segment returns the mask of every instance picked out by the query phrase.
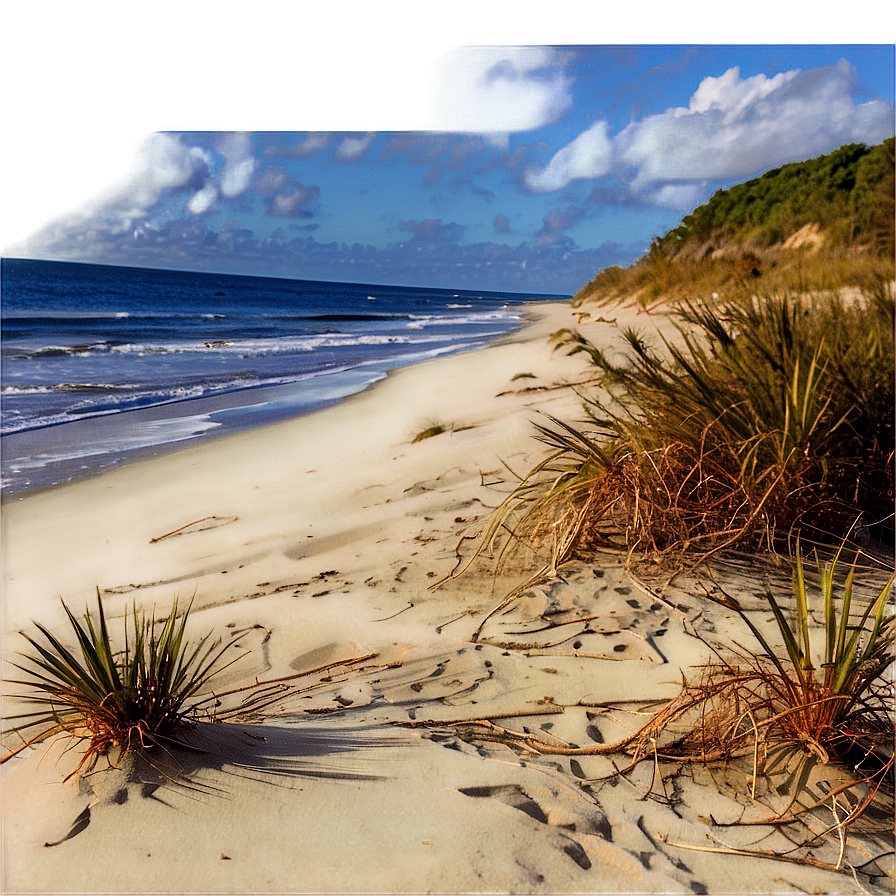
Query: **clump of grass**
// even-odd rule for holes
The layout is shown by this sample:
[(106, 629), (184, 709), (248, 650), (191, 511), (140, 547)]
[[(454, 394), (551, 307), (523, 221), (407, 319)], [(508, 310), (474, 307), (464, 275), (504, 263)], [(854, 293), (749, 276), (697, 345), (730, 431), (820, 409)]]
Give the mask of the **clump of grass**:
[(587, 555), (592, 547), (627, 545), (632, 556), (679, 556), (688, 551), (704, 556), (724, 548), (775, 548), (801, 529), (827, 541), (838, 541), (858, 518), (863, 532), (883, 541), (892, 536), (894, 431), (893, 350), (894, 299), (892, 285), (881, 284), (850, 303), (835, 294), (813, 299), (777, 296), (744, 298), (722, 309), (699, 303), (679, 308), (679, 338), (657, 351), (635, 330), (623, 331), (628, 355), (619, 363), (572, 330), (559, 333), (558, 346), (589, 355), (611, 399), (586, 398), (587, 422), (573, 425), (549, 417), (536, 436), (552, 450), (522, 481), (491, 518), (480, 548), (528, 549), (550, 555), (549, 571), (573, 555)]
[(451, 433), (463, 428), (456, 423), (441, 419), (440, 417), (426, 417), (428, 418), (419, 424), (411, 439), (412, 442), (419, 442), (439, 436), (446, 432)]
[(20, 655), (22, 662), (13, 664), (28, 678), (12, 682), (30, 689), (23, 697), (38, 709), (15, 716), (18, 732), (40, 729), (30, 742), (61, 732), (89, 742), (84, 757), (75, 773), (117, 747), (122, 753), (143, 751), (171, 743), (179, 728), (188, 723), (196, 708), (195, 698), (212, 676), (228, 666), (219, 662), (233, 642), (223, 644), (207, 635), (195, 643), (188, 641), (185, 634), (189, 608), (180, 614), (176, 602), (166, 618), (159, 620), (136, 610), (125, 616), (123, 646), (117, 651), (110, 637), (102, 602), (98, 591), (96, 618), (87, 610), (81, 623), (63, 602), (77, 645), (73, 651), (43, 625), (36, 623), (45, 643), (23, 634), (35, 652)]
[[(712, 668), (715, 696), (724, 695), (724, 711), (731, 723), (723, 728), (701, 726), (700, 741), (710, 729), (725, 749), (730, 750), (763, 730), (764, 750), (769, 758), (776, 753), (778, 759), (800, 753), (824, 764), (835, 758), (876, 780), (893, 766), (892, 744), (894, 732), (891, 702), (880, 694), (889, 687), (882, 677), (893, 662), (894, 620), (891, 607), (893, 576), (858, 614), (853, 607), (855, 565), (851, 567), (842, 583), (837, 582), (837, 566), (841, 551), (820, 571), (820, 608), (809, 590), (798, 545), (793, 568), (793, 608), (788, 615), (767, 586), (766, 597), (784, 647), (783, 655), (773, 647), (733, 596), (725, 594), (722, 603), (738, 612), (762, 649), (745, 670), (739, 670), (726, 663)], [(814, 643), (810, 632), (812, 616), (819, 610), (821, 619), (820, 645)], [(774, 752), (768, 742), (778, 741)]]

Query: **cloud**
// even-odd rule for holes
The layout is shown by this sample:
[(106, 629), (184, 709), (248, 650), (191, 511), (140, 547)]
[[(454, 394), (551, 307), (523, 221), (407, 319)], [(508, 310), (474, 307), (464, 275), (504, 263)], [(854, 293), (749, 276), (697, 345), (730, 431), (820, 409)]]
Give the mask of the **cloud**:
[(265, 168), (259, 172), (255, 180), (254, 188), (255, 192), (262, 196), (270, 196), (284, 189), (292, 180), (285, 167), (280, 165), (272, 165)]
[(217, 243), (220, 248), (230, 252), (238, 251), (242, 247), (250, 246), (256, 244), (253, 231), (245, 227), (232, 218), (226, 220), (217, 235)]
[[(209, 226), (207, 217), (189, 215), (154, 226), (145, 222), (131, 231), (115, 231), (90, 224), (68, 231), (45, 232), (42, 258), (149, 267), (170, 267), (174, 260), (179, 269), (236, 273), (261, 270), (268, 276), (294, 277), (417, 286), (424, 284), (454, 288), (571, 295), (600, 268), (615, 264), (626, 264), (647, 250), (646, 241), (627, 245), (608, 241), (596, 248), (580, 249), (567, 238), (540, 244), (526, 241), (517, 245), (489, 242), (459, 245), (463, 226), (438, 220), (402, 221), (398, 229), (410, 231), (415, 237), (381, 246), (318, 241), (312, 236), (296, 232), (316, 225), (288, 224), (263, 238), (233, 219), (228, 219), (217, 232)], [(568, 209), (550, 217), (545, 225), (559, 227), (577, 214)]]
[(749, 177), (780, 164), (822, 154), (848, 142), (876, 143), (893, 133), (893, 109), (888, 103), (878, 100), (859, 104), (851, 98), (856, 86), (855, 69), (843, 59), (834, 66), (806, 71), (783, 72), (770, 79), (761, 74), (743, 80), (736, 66), (720, 76), (703, 79), (687, 108), (676, 108), (629, 127), (617, 137), (621, 163), (636, 170), (633, 186), (637, 189), (660, 181), (733, 180)]
[(441, 59), (436, 69), (434, 109), (438, 130), (487, 135), (500, 139), (511, 133), (534, 130), (555, 120), (572, 105), (571, 81), (562, 70), (567, 59), (562, 51), (541, 47), (472, 47), (453, 50)]
[(224, 198), (233, 198), (246, 191), (252, 182), (257, 162), (253, 156), (250, 136), (245, 133), (223, 135), (219, 142), (218, 150), (225, 159), (225, 166), (220, 177), (220, 191)]
[(389, 134), (381, 153), (382, 159), (389, 159), (395, 156), (404, 156), (411, 164), (431, 165), (439, 159), (441, 155), (447, 151), (453, 140), (458, 139), (452, 135), (418, 132), (396, 132)]
[(500, 213), (493, 218), (493, 227), (495, 232), (501, 234), (512, 234), (513, 232), (510, 221), (507, 215)]
[(305, 207), (320, 197), (320, 189), (316, 186), (305, 186), (293, 181), (285, 191), (273, 196), (268, 205), (268, 214), (274, 217), (283, 218), (308, 218), (313, 216), (314, 212)]
[(586, 217), (587, 213), (583, 206), (571, 205), (564, 210), (559, 208), (551, 210), (544, 218), (542, 228), (536, 235), (536, 244), (544, 246), (557, 244), (562, 242), (572, 244), (572, 240), (564, 234), (569, 229)]
[(606, 206), (622, 206), (639, 209), (662, 208), (680, 212), (688, 212), (708, 199), (712, 189), (704, 180), (663, 180), (651, 177), (643, 177), (627, 181), (615, 182), (608, 186), (601, 185), (592, 188), (585, 202), (594, 204), (597, 211)]
[(431, 244), (440, 244), (444, 243), (453, 244), (458, 243), (467, 227), (456, 223), (445, 223), (440, 219), (427, 219), (422, 221), (412, 220), (400, 221), (397, 226), (398, 230), (411, 232), (413, 235), (412, 240), (415, 242)]
[(274, 144), (266, 148), (265, 156), (269, 158), (292, 159), (308, 157), (328, 147), (332, 139), (332, 134), (325, 132), (307, 132), (300, 143), (292, 145)]
[(477, 186), (473, 178), (468, 176), (458, 176), (453, 178), (446, 186), (448, 191), (454, 194), (459, 194), (467, 192), (488, 202), (492, 202), (495, 198), (495, 193), (487, 188)]
[(575, 177), (586, 177), (593, 174), (598, 174), (603, 169), (610, 157), (611, 145), (604, 131), (594, 130), (584, 134), (577, 138), (567, 150), (568, 158), (566, 162), (566, 170)]
[(530, 195), (548, 192), (557, 188), (548, 173), (548, 159), (544, 158), (550, 153), (550, 147), (542, 140), (530, 143), (524, 143), (513, 150), (496, 153), (483, 166), (480, 173), (488, 173), (492, 171), (502, 171), (509, 175), (512, 185), (521, 193)]
[(373, 143), (376, 137), (376, 132), (370, 132), (360, 135), (350, 135), (345, 137), (336, 152), (336, 156), (340, 161), (349, 162), (355, 161), (359, 159)]

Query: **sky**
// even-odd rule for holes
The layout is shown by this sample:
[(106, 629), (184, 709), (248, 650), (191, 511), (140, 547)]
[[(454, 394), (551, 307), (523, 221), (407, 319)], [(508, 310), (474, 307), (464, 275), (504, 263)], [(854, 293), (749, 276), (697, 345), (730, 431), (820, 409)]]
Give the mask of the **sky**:
[[(105, 2), (58, 5), (50, 27), (33, 5), (5, 16), (22, 39), (3, 62), (4, 116), (2, 251), (7, 256), (353, 282), (571, 295), (608, 264), (627, 264), (714, 192), (783, 164), (827, 153), (847, 142), (874, 144), (894, 134), (894, 46), (886, 43), (756, 43), (742, 30), (744, 43), (683, 40), (693, 29), (661, 29), (671, 42), (636, 43), (625, 29), (568, 27), (565, 2), (537, 7), (542, 19), (554, 10), (554, 27), (521, 28), (500, 17), (419, 23), (410, 38), (382, 25), (389, 12), (421, 17), (420, 4), (347, 4), (322, 17), (295, 16), (296, 5), (259, 3), (251, 16), (244, 5), (160, 3), (153, 18), (141, 19)], [(92, 9), (107, 14), (104, 32), (88, 14)], [(43, 65), (32, 63), (39, 45)]]

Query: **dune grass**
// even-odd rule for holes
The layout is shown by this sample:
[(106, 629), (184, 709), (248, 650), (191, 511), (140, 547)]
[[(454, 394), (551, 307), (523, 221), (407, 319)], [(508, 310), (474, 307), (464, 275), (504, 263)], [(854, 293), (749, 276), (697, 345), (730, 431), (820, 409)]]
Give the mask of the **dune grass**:
[(599, 374), (604, 398), (584, 396), (585, 421), (573, 424), (549, 417), (535, 429), (551, 452), (523, 478), (486, 525), (478, 549), (504, 556), (526, 550), (548, 558), (545, 572), (598, 546), (626, 547), (633, 558), (704, 557), (724, 548), (778, 548), (796, 533), (835, 544), (855, 525), (860, 536), (892, 543), (894, 430), (893, 349), (894, 298), (892, 285), (880, 282), (849, 301), (836, 292), (812, 298), (789, 296), (745, 297), (722, 308), (695, 302), (678, 308), (679, 337), (654, 347), (636, 330), (623, 331), (624, 359), (618, 362), (571, 329), (555, 334), (558, 348), (587, 355)]
[(427, 439), (431, 439), (444, 433), (453, 433), (463, 429), (467, 429), (467, 427), (449, 420), (444, 420), (440, 417), (428, 417), (416, 426), (411, 436), (411, 442), (422, 442)]
[(846, 286), (861, 289), (878, 280), (893, 280), (894, 266), (892, 255), (856, 254), (823, 251), (809, 252), (802, 250), (783, 253), (758, 248), (754, 251), (744, 249), (727, 257), (671, 258), (662, 253), (651, 253), (626, 268), (614, 266), (603, 269), (574, 296), (573, 304), (578, 307), (603, 306), (633, 299), (645, 307), (697, 298), (712, 305), (729, 301), (745, 291), (760, 290), (764, 293), (821, 292)]
[[(635, 330), (624, 331), (625, 355), (618, 361), (570, 329), (554, 335), (559, 349), (586, 354), (597, 370), (604, 397), (584, 396), (585, 421), (573, 424), (548, 416), (535, 430), (550, 452), (520, 482), (488, 521), (474, 551), (542, 563), (487, 619), (536, 580), (554, 576), (565, 561), (603, 547), (626, 549), (630, 558), (694, 567), (725, 548), (781, 550), (796, 540), (791, 601), (765, 590), (776, 636), (769, 635), (731, 595), (713, 598), (740, 615), (755, 644), (709, 664), (645, 725), (620, 741), (571, 749), (491, 725), (485, 730), (515, 747), (552, 754), (607, 755), (626, 751), (632, 758), (625, 774), (643, 761), (712, 764), (747, 759), (752, 765), (752, 796), (763, 779), (770, 796), (789, 794), (789, 803), (769, 820), (777, 825), (823, 809), (841, 832), (863, 816), (874, 801), (893, 810), (893, 578), (857, 609), (854, 567), (843, 577), (839, 563), (846, 541), (893, 545), (894, 294), (891, 283), (877, 279), (855, 296), (744, 295), (727, 305), (691, 302), (678, 307), (678, 337), (653, 347)], [(810, 585), (800, 547), (799, 537), (839, 547), (832, 561), (819, 569), (817, 589)], [(834, 793), (820, 798), (810, 782), (815, 767), (833, 762), (848, 770), (850, 779)]]
[[(707, 682), (693, 689), (695, 695), (711, 694), (715, 715), (728, 719), (725, 725), (704, 723), (689, 736), (704, 754), (709, 750), (736, 752), (738, 745), (760, 737), (767, 767), (797, 756), (803, 769), (801, 774), (817, 762), (826, 763), (835, 758), (879, 786), (893, 766), (892, 684), (883, 677), (894, 661), (893, 575), (863, 608), (853, 606), (855, 564), (843, 579), (837, 570), (842, 546), (831, 561), (821, 566), (817, 590), (809, 587), (798, 544), (793, 564), (792, 607), (786, 609), (767, 586), (765, 595), (784, 649), (774, 648), (734, 597), (726, 593), (720, 602), (737, 612), (761, 647), (759, 653), (745, 652), (740, 667), (725, 661), (708, 667)], [(822, 624), (814, 628), (811, 621), (817, 615)], [(707, 732), (712, 732), (713, 743), (707, 742)]]
[(76, 771), (92, 767), (98, 757), (117, 747), (122, 752), (141, 752), (173, 742), (178, 730), (192, 719), (196, 696), (213, 676), (231, 664), (220, 662), (233, 643), (221, 643), (207, 635), (193, 643), (185, 637), (189, 608), (180, 613), (176, 601), (167, 617), (159, 620), (134, 608), (129, 616), (125, 614), (122, 646), (116, 650), (109, 631), (101, 598), (98, 591), (96, 617), (87, 610), (81, 622), (63, 602), (77, 646), (73, 650), (42, 624), (36, 623), (44, 642), (24, 634), (34, 652), (22, 654), (15, 666), (28, 677), (11, 682), (29, 689), (22, 696), (34, 709), (13, 717), (16, 732), (39, 731), (30, 742), (61, 732), (88, 743), (84, 758)]
[[(575, 747), (537, 733), (507, 729), (486, 718), (453, 725), (477, 739), (496, 740), (525, 753), (572, 756), (628, 756), (608, 778), (631, 775), (643, 762), (655, 767), (649, 788), (665, 793), (665, 784), (688, 765), (727, 769), (726, 781), (746, 778), (745, 794), (769, 813), (766, 817), (731, 824), (793, 825), (794, 843), (818, 844), (829, 834), (838, 834), (843, 845), (850, 830), (892, 838), (894, 750), (893, 686), (892, 671), (894, 656), (893, 574), (881, 587), (878, 571), (858, 570), (854, 560), (844, 573), (844, 545), (810, 574), (797, 544), (792, 564), (792, 594), (775, 593), (766, 585), (765, 602), (774, 622), (770, 628), (761, 622), (768, 612), (744, 609), (736, 598), (716, 588), (709, 597), (739, 615), (751, 640), (733, 648), (713, 648), (716, 658), (683, 680), (680, 694), (651, 713), (648, 721), (620, 740)], [(813, 858), (790, 853), (762, 852), (763, 856), (810, 864)], [(621, 708), (610, 704), (607, 715), (617, 723)], [(840, 772), (833, 776), (820, 770), (833, 765)], [(822, 783), (833, 778), (837, 783), (831, 788)], [(844, 868), (842, 856), (832, 870)]]

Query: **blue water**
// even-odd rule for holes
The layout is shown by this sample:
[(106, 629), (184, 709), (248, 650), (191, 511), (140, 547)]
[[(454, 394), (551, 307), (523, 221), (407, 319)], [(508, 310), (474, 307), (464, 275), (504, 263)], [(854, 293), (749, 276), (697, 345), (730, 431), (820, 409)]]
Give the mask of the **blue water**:
[(521, 325), (524, 302), (565, 297), (292, 280), (12, 259), (3, 259), (0, 271), (2, 343), (0, 350), (0, 440), (4, 496), (54, 485), (180, 445), (306, 413), (366, 387), (396, 367), (445, 354), (477, 348)]

